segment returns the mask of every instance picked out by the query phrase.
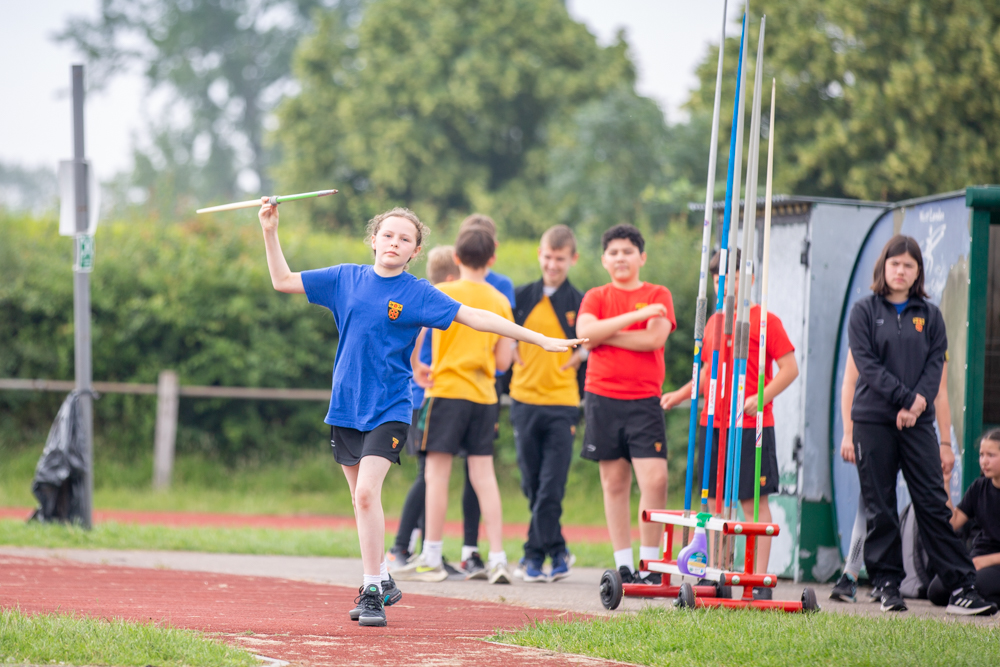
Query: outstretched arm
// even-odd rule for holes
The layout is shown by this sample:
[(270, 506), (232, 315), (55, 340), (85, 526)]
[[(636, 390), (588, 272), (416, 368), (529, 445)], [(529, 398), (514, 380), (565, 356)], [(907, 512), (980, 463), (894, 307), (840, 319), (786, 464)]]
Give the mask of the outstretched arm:
[(455, 321), (478, 331), (495, 333), (501, 336), (537, 345), (550, 352), (561, 352), (585, 342), (586, 339), (572, 339), (568, 340), (551, 338), (547, 337), (518, 325), (494, 313), (484, 310), (462, 305), (456, 314)]
[(283, 255), (278, 236), (278, 214), (277, 205), (266, 204), (267, 198), (262, 197), (262, 206), (258, 214), (263, 232), (267, 262), (273, 286), (275, 290), (286, 293), (297, 293), (304, 294), (305, 290), (300, 273), (291, 271)]

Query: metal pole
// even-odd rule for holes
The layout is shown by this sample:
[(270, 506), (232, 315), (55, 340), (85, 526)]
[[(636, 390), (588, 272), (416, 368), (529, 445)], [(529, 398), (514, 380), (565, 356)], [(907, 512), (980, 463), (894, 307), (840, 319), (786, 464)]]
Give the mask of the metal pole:
[[(89, 271), (74, 269), (74, 315), (75, 369), (76, 390), (80, 392), (78, 407), (81, 412), (82, 437), (85, 469), (84, 497), (80, 499), (81, 521), (83, 528), (90, 529), (92, 525), (93, 471), (93, 426), (91, 332), (90, 275)], [(89, 224), (88, 177), (85, 159), (83, 110), (84, 98), (83, 65), (73, 65), (71, 70), (73, 103), (75, 216), (76, 222), (75, 254), (81, 252), (80, 236), (87, 234)], [(78, 256), (74, 266), (79, 267), (81, 263)]]

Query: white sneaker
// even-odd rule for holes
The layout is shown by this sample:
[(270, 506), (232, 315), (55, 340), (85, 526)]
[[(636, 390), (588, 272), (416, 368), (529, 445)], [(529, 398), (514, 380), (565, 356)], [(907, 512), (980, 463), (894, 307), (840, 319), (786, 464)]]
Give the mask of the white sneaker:
[(510, 572), (508, 571), (506, 563), (502, 562), (496, 562), (488, 568), (488, 580), (490, 584), (510, 584), (512, 579)]
[(431, 567), (427, 565), (424, 554), (421, 554), (416, 557), (411, 559), (405, 566), (393, 572), (393, 578), (400, 581), (440, 582), (448, 578), (448, 574), (443, 565), (443, 563), (439, 563), (436, 567)]

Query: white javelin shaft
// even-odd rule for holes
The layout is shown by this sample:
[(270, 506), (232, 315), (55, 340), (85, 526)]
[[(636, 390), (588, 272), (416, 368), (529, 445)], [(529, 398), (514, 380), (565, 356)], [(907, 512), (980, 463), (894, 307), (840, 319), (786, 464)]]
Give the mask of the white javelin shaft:
[(248, 208), (261, 207), (261, 199), (256, 199), (205, 208), (199, 209), (195, 212), (199, 214), (205, 213), (224, 211)]

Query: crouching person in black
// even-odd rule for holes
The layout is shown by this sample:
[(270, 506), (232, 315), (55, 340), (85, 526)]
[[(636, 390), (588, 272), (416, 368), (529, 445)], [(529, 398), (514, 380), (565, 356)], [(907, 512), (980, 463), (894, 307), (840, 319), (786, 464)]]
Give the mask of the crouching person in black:
[(867, 517), (867, 534), (864, 550), (865, 565), (874, 586), (882, 588), (882, 611), (905, 611), (907, 607), (898, 588), (904, 577), (899, 519), (896, 510), (896, 476), (901, 469), (906, 480), (931, 566), (949, 595), (947, 612), (962, 615), (994, 614), (998, 607), (984, 600), (976, 589), (976, 569), (963, 543), (951, 528), (947, 494), (942, 486), (940, 452), (933, 426), (935, 415), (933, 403), (938, 391), (948, 343), (941, 311), (926, 300), (922, 255), (916, 240), (899, 234), (888, 241), (875, 265), (871, 296), (856, 303), (851, 311), (848, 331), (851, 350), (859, 373), (851, 413), (856, 460)]
[[(983, 476), (974, 481), (953, 513), (951, 524), (957, 532), (971, 520), (978, 524), (970, 553), (976, 572), (976, 588), (985, 600), (994, 604), (1000, 604), (1000, 428), (986, 433), (980, 441), (979, 460)], [(933, 604), (940, 606), (949, 604), (950, 592), (940, 578), (935, 576), (928, 589), (928, 597)]]

